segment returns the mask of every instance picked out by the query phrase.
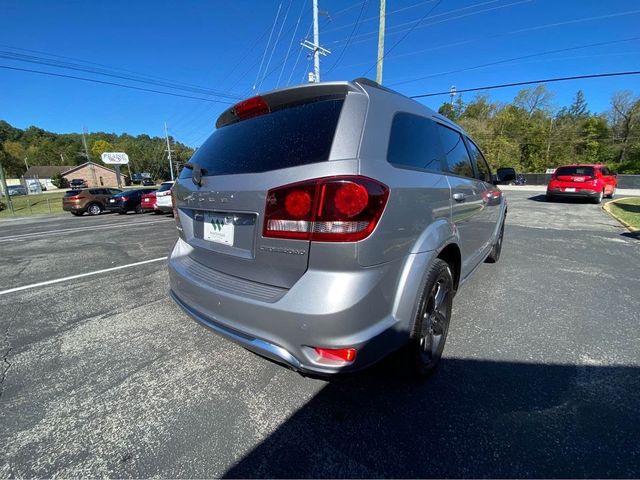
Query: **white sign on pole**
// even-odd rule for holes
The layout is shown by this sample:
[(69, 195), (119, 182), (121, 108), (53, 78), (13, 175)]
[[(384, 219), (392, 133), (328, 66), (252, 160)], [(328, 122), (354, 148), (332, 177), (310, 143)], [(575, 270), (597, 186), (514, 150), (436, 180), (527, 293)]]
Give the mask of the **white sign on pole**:
[(555, 168), (547, 168), (545, 173), (548, 174), (553, 174), (555, 172)]
[(124, 165), (129, 163), (129, 158), (127, 154), (122, 152), (104, 152), (101, 156), (102, 161), (106, 164), (119, 165)]

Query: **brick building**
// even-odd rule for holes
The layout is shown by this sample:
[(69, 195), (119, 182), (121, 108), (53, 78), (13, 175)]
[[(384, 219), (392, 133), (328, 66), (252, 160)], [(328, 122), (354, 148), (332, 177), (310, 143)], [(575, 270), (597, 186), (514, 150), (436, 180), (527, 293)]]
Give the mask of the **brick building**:
[[(115, 171), (103, 165), (92, 162), (88, 162), (74, 167), (70, 167), (61, 173), (64, 178), (69, 182), (74, 179), (82, 179), (86, 181), (89, 187), (97, 187), (101, 186), (116, 187), (117, 183), (116, 175)], [(121, 176), (123, 184), (130, 184), (128, 176), (121, 173)]]
[[(21, 181), (16, 179), (16, 184), (21, 184), (27, 188), (38, 181), (45, 189), (50, 190), (56, 188), (51, 181), (55, 174), (60, 174), (69, 182), (74, 179), (82, 179), (86, 181), (89, 187), (97, 187), (101, 186), (116, 187), (117, 183), (115, 171), (103, 165), (92, 162), (87, 162), (77, 166), (31, 166), (25, 173)], [(129, 177), (121, 172), (122, 183), (126, 185), (130, 184)]]

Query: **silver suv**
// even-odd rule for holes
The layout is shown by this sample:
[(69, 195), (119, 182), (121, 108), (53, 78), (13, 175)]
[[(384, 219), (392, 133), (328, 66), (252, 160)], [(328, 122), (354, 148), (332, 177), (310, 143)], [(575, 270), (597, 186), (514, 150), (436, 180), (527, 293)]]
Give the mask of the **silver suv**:
[(406, 367), (422, 376), (434, 370), (441, 357), (449, 325), (453, 297), (460, 286), (483, 261), (496, 262), (500, 255), (507, 204), (500, 190), (492, 184), (491, 171), (477, 146), (456, 124), (419, 103), (363, 78), (354, 81), (313, 84), (278, 90), (240, 102), (220, 115), (214, 132), (186, 165), (173, 189), (175, 214), (179, 236), (169, 261), (171, 296), (189, 315), (217, 333), (257, 353), (304, 373), (327, 375), (365, 368), (396, 350), (405, 349)]

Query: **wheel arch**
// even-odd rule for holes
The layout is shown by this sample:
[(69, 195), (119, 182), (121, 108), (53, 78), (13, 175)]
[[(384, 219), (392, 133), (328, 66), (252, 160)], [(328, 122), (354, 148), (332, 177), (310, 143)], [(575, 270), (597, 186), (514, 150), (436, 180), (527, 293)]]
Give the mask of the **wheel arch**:
[(443, 247), (437, 256), (439, 258), (445, 261), (450, 267), (452, 273), (454, 284), (454, 291), (457, 291), (459, 284), (460, 280), (461, 268), (461, 254), (459, 246), (455, 243), (452, 242)]

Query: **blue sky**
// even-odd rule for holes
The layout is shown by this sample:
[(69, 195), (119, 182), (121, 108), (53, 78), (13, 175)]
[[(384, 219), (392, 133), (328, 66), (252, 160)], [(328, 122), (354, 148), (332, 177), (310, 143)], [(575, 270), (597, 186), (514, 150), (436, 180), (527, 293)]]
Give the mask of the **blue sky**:
[[(45, 65), (18, 61), (15, 56), (28, 55), (39, 61), (67, 62), (121, 76), (139, 75), (147, 78), (200, 87), (237, 98), (250, 96), (257, 79), (261, 91), (305, 81), (310, 65), (299, 45), (311, 26), (311, 0), (155, 1), (5, 0), (0, 8), (0, 66), (45, 71), (224, 101), (234, 100)], [(640, 63), (640, 1), (630, 0), (387, 0), (387, 33), (383, 83), (407, 95), (447, 90), (455, 84), (459, 89), (515, 81), (613, 71), (638, 70)], [(0, 68), (0, 118), (22, 129), (32, 124), (53, 132), (101, 131), (138, 134), (162, 135), (165, 120), (174, 138), (197, 147), (214, 128), (215, 119), (228, 105)], [(322, 80), (352, 79), (364, 74), (375, 79), (379, 0), (355, 1), (319, 0), (320, 8), (330, 15), (321, 17), (320, 41), (332, 53), (321, 61)], [(640, 76), (549, 84), (558, 105), (568, 104), (578, 88), (584, 91), (591, 111), (606, 111), (613, 91), (627, 89), (640, 95)], [(517, 87), (491, 91), (491, 98), (508, 102), (517, 94)], [(426, 105), (436, 108), (448, 97), (425, 98)], [(433, 11), (398, 44), (420, 18)], [(273, 25), (279, 8), (278, 22)]]

